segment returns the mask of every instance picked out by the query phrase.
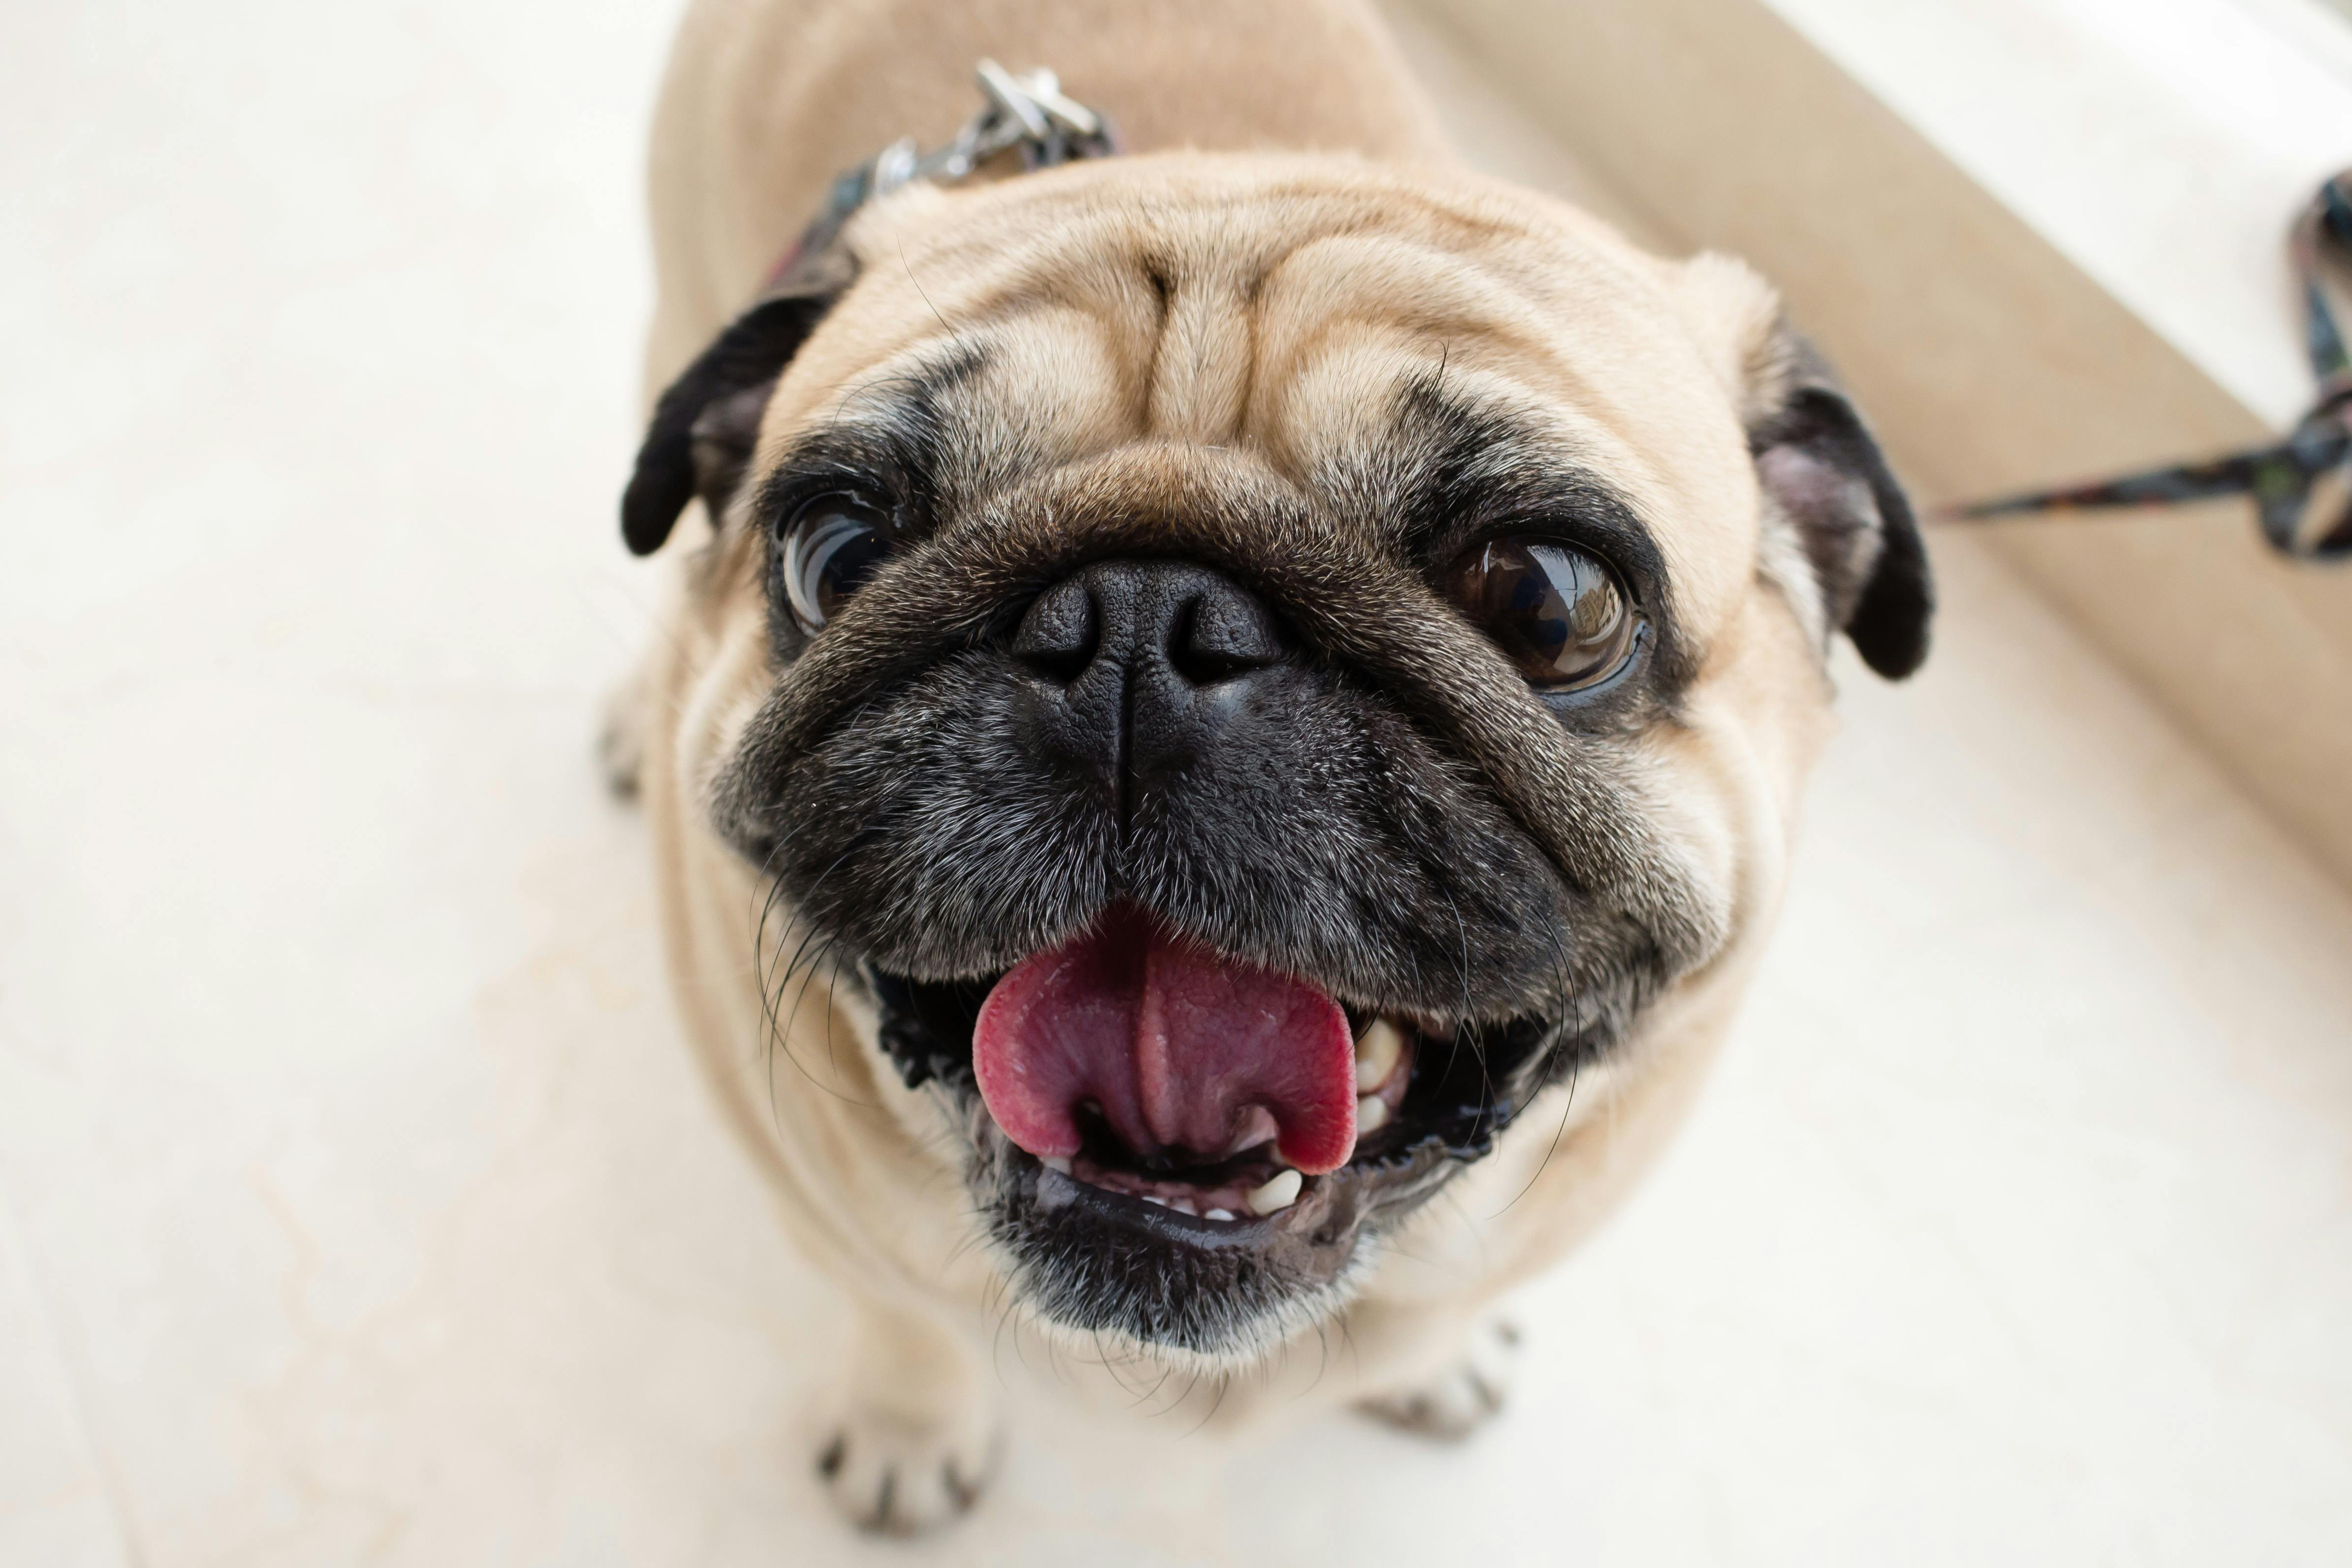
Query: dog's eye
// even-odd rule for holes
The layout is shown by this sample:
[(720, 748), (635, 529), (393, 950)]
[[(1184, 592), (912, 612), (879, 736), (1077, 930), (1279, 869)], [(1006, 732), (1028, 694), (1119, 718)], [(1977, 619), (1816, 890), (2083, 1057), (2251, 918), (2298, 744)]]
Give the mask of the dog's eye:
[(1467, 552), (1454, 567), (1449, 583), (1457, 604), (1484, 628), (1531, 684), (1553, 690), (1592, 684), (1618, 668), (1631, 646), (1637, 617), (1615, 574), (1600, 559), (1570, 543), (1538, 537), (1518, 536), (1492, 540)]
[(782, 571), (790, 608), (804, 630), (813, 633), (825, 625), (880, 565), (890, 549), (890, 521), (887, 513), (855, 496), (836, 493), (820, 497), (802, 505), (783, 531)]

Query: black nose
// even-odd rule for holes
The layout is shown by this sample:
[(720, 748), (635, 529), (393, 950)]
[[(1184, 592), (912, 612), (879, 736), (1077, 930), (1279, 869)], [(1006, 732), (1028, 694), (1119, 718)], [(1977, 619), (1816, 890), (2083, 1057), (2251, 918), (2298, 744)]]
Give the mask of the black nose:
[(1198, 771), (1239, 721), (1263, 714), (1276, 674), (1291, 668), (1288, 649), (1275, 617), (1260, 601), (1236, 583), (1207, 568), (1178, 561), (1117, 561), (1093, 563), (1040, 595), (1020, 621), (1012, 647), (1013, 657), (1034, 676), (1024, 705), (1027, 736), (1041, 757), (1082, 774), (1108, 792), (1123, 822), (1153, 794)]

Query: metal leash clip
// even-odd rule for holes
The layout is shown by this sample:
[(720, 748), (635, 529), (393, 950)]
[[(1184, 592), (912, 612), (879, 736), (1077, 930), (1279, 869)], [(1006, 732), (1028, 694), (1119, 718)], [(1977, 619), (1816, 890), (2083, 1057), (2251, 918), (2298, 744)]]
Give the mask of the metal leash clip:
[(988, 102), (944, 145), (924, 153), (911, 136), (896, 141), (866, 163), (845, 171), (834, 181), (825, 205), (769, 275), (768, 289), (792, 286), (813, 269), (823, 268), (850, 216), (866, 205), (919, 179), (948, 184), (967, 179), (990, 159), (1009, 151), (1017, 153), (1024, 169), (1032, 171), (1117, 153), (1116, 138), (1104, 116), (1062, 93), (1056, 73), (1042, 67), (1016, 76), (990, 58), (979, 61), (975, 78)]
[(1060, 93), (1056, 74), (1042, 67), (1017, 78), (990, 58), (981, 60), (975, 74), (990, 105), (966, 122), (953, 141), (926, 155), (919, 153), (914, 138), (902, 138), (871, 162), (867, 199), (886, 195), (916, 178), (949, 183), (963, 180), (990, 157), (1009, 149), (1018, 149), (1025, 168), (1033, 170), (1110, 152), (1102, 120), (1095, 111)]

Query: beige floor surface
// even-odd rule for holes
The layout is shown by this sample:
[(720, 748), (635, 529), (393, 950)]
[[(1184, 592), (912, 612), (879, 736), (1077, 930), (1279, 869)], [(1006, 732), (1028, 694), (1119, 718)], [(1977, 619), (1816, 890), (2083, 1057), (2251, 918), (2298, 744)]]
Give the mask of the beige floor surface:
[(1666, 1167), (1600, 1242), (1522, 1303), (1531, 1344), (1512, 1409), (1473, 1445), (1439, 1450), (1344, 1420), (1222, 1446), (1144, 1414), (1107, 1426), (1068, 1415), (1047, 1372), (1006, 1360), (1021, 1438), (984, 1510), (947, 1544), (908, 1550), (853, 1541), (822, 1510), (807, 1469), (806, 1402), (835, 1341), (827, 1299), (793, 1262), (688, 1075), (655, 969), (641, 828), (599, 794), (584, 756), (594, 697), (646, 635), (649, 580), (614, 538), (646, 286), (635, 173), (667, 5), (163, 5), (13, 6), (0, 26), (0, 1565), (1074, 1563), (2352, 1563), (2352, 906), (1999, 566), (1958, 538), (1937, 544), (1949, 606), (1928, 672), (1896, 689), (1845, 668), (1847, 729), (1825, 765), (1782, 936), (1723, 1072)]

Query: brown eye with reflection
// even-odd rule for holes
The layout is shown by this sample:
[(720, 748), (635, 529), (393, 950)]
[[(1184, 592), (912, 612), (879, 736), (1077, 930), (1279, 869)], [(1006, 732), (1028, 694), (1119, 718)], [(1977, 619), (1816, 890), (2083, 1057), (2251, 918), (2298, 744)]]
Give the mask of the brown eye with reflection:
[(826, 624), (882, 563), (891, 546), (891, 524), (887, 514), (854, 495), (837, 493), (821, 496), (802, 506), (783, 531), (782, 574), (791, 609), (803, 630), (812, 634)]
[(1456, 603), (1494, 641), (1532, 685), (1555, 690), (1591, 685), (1618, 669), (1631, 648), (1638, 618), (1614, 572), (1596, 556), (1564, 542), (1529, 535), (1493, 540), (1466, 552), (1453, 569), (1449, 586)]

